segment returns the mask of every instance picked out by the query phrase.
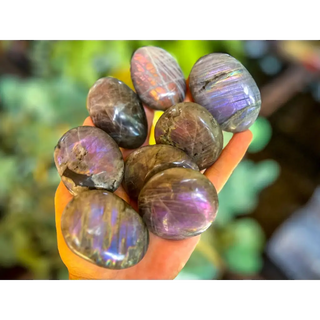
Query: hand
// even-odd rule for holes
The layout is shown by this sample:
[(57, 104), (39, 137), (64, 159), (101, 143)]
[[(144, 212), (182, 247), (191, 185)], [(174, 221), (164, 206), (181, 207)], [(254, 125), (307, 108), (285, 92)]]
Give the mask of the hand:
[[(162, 239), (149, 232), (150, 238), (149, 246), (146, 254), (142, 260), (136, 265), (130, 268), (121, 270), (111, 270), (99, 267), (81, 258), (70, 250), (64, 240), (61, 230), (61, 216), (67, 203), (72, 199), (72, 196), (61, 181), (55, 193), (55, 209), (58, 249), (61, 258), (68, 270), (70, 279), (167, 279), (174, 279), (185, 265), (200, 239), (200, 235), (195, 237), (177, 241)], [(206, 170), (204, 174), (213, 184), (219, 193), (234, 170), (245, 154), (252, 139), (252, 132), (248, 130), (240, 133), (234, 134), (232, 138), (222, 152), (219, 158), (211, 167)], [(137, 210), (137, 203), (131, 200), (122, 187), (119, 187), (115, 193), (130, 204)], [(144, 145), (148, 145), (150, 130), (153, 121), (154, 111), (145, 107), (148, 120), (149, 132), (148, 136)], [(89, 125), (94, 126), (89, 116), (82, 125)], [(125, 158), (134, 150), (121, 150)], [(191, 95), (188, 91), (185, 101), (191, 101)]]

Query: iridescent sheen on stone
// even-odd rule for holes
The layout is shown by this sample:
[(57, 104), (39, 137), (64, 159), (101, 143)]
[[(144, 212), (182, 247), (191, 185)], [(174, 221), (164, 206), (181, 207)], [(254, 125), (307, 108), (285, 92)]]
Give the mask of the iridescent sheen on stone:
[(254, 122), (258, 116), (261, 106), (261, 99), (260, 92), (253, 78), (244, 66), (238, 60), (227, 54), (217, 53), (213, 53), (202, 57), (196, 62), (191, 71), (189, 81), (189, 87), (194, 101), (208, 109), (208, 110), (218, 122), (221, 126), (222, 130), (235, 133), (243, 131), (249, 128)]
[(186, 153), (179, 149), (168, 145), (151, 145), (139, 148), (129, 155), (125, 163), (125, 167), (123, 185), (126, 191), (131, 198), (136, 199), (138, 198), (139, 193), (146, 182), (155, 174), (166, 169), (174, 167), (179, 167), (188, 168), (199, 171), (198, 167)]
[(79, 126), (68, 131), (62, 136), (54, 150), (54, 160), (59, 174), (63, 182), (70, 192), (74, 195), (92, 188), (103, 189), (114, 191), (118, 188), (122, 181), (124, 169), (124, 162), (122, 154), (114, 140), (105, 132), (98, 128), (90, 126)]
[(122, 269), (134, 266), (143, 258), (147, 250), (149, 237), (147, 229), (142, 219), (139, 215), (132, 207), (119, 197), (107, 191), (99, 190), (92, 190), (84, 192), (69, 202), (62, 215), (61, 222), (62, 233), (68, 246), (73, 252), (86, 260), (91, 262), (101, 267), (112, 269)]
[(168, 52), (161, 48), (150, 46), (142, 47), (135, 51), (131, 60), (131, 76), (135, 89), (143, 103), (152, 108), (158, 110), (165, 110), (171, 106), (183, 101), (186, 93), (186, 83), (182, 71), (177, 62)]
[(155, 127), (155, 139), (157, 144), (168, 144), (176, 147), (186, 152), (198, 166), (200, 170), (207, 168), (215, 162), (221, 153), (223, 146), (223, 136), (221, 128), (217, 122), (205, 108), (195, 103), (189, 102), (183, 102), (168, 109), (162, 114)]
[(148, 131), (147, 118), (143, 107), (136, 93), (124, 83), (117, 79), (112, 77), (106, 77), (98, 80), (89, 91), (87, 99), (87, 108), (91, 118), (96, 127), (100, 128), (110, 135), (117, 143), (122, 148), (134, 149), (139, 147), (145, 142)]
[(139, 211), (149, 230), (153, 233), (162, 238), (176, 240), (192, 237), (202, 233), (211, 225), (216, 216), (218, 208), (218, 198), (216, 190), (212, 183), (201, 173), (191, 169), (179, 168), (170, 168), (155, 175), (147, 182), (141, 191), (139, 197)]

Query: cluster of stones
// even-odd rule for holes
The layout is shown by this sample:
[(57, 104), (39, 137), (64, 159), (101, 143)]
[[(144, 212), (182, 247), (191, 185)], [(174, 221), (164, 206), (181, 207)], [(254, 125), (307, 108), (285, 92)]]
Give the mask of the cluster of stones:
[[(189, 79), (189, 88), (194, 102), (183, 102), (186, 94), (186, 80), (176, 60), (167, 52), (160, 48), (147, 46), (138, 49), (133, 55), (131, 61), (131, 76), (136, 93), (120, 80), (110, 77), (99, 79), (90, 89), (87, 99), (87, 109), (95, 127), (83, 126), (71, 129), (62, 136), (54, 151), (55, 164), (64, 184), (74, 196), (63, 212), (61, 226), (66, 243), (73, 252), (96, 265), (112, 269), (124, 269), (137, 264), (145, 255), (149, 242), (148, 230), (161, 238), (179, 240), (198, 235), (208, 229), (215, 219), (218, 208), (218, 198), (215, 186), (199, 171), (210, 167), (219, 157), (223, 147), (223, 130), (235, 133), (247, 130), (257, 118), (261, 103), (260, 92), (254, 80), (242, 64), (230, 55), (213, 53), (200, 58), (193, 67)], [(156, 145), (144, 146), (148, 133), (148, 124), (143, 104), (151, 108), (164, 111), (155, 128)], [(113, 193), (122, 184), (131, 199), (138, 201), (138, 213), (130, 205)], [(124, 160), (119, 147), (135, 150)]]

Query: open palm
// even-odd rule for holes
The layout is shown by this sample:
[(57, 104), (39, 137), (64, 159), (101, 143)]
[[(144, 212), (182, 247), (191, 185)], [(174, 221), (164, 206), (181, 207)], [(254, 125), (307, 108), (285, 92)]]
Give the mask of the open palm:
[[(83, 259), (71, 251), (64, 240), (61, 230), (61, 216), (67, 204), (73, 197), (61, 181), (55, 193), (55, 208), (58, 248), (61, 258), (68, 270), (70, 279), (174, 279), (185, 265), (200, 239), (200, 235), (198, 236), (178, 241), (174, 240), (167, 240), (160, 238), (149, 232), (149, 246), (146, 254), (142, 260), (136, 265), (130, 268), (121, 270), (111, 270), (99, 267)], [(218, 160), (209, 168), (204, 173), (207, 178), (211, 181), (219, 193), (236, 167), (243, 157), (252, 139), (252, 133), (248, 130), (234, 135), (222, 152)], [(115, 193), (127, 202), (134, 208), (138, 210), (136, 201), (131, 200), (122, 187), (119, 187)], [(144, 145), (148, 145), (150, 132), (151, 127), (154, 115), (154, 111), (147, 107), (145, 107), (148, 123), (149, 133)], [(82, 125), (90, 126), (94, 126), (90, 117), (87, 117)], [(134, 150), (121, 149), (124, 159)], [(185, 101), (193, 101), (188, 90)]]

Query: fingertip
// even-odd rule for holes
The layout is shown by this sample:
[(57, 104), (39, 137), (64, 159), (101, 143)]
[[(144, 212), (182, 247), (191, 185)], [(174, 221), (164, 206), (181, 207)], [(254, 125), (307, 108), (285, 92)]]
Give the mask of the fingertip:
[(239, 133), (235, 133), (232, 138), (234, 140), (235, 138), (238, 142), (237, 145), (244, 146), (249, 146), (253, 139), (253, 133), (248, 129), (244, 131)]
[(243, 131), (244, 134), (249, 141), (250, 139), (250, 143), (251, 142), (253, 138), (253, 134), (251, 130), (247, 129), (248, 130)]
[(247, 130), (249, 131), (250, 140), (250, 144), (252, 142), (253, 138), (253, 134), (251, 130)]
[(246, 132), (246, 137), (248, 140), (248, 147), (250, 145), (253, 139), (253, 135), (252, 131), (248, 130)]
[(83, 126), (95, 126), (93, 122), (92, 121), (91, 117), (89, 116), (88, 116), (83, 123)]
[(250, 130), (246, 130), (239, 133), (235, 133), (227, 145), (223, 150), (220, 156), (216, 162), (210, 167), (206, 170), (205, 174), (207, 177), (213, 184), (219, 193), (231, 175), (234, 170), (240, 162), (244, 156), (252, 140), (253, 136), (252, 132)]

